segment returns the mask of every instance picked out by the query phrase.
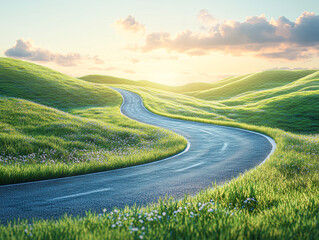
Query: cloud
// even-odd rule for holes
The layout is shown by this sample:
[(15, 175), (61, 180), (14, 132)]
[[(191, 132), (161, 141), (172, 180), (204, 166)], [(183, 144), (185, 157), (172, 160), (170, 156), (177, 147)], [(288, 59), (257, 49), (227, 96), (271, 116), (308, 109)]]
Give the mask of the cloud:
[(128, 69), (124, 69), (123, 72), (131, 74), (135, 74), (136, 72), (134, 70)]
[(145, 33), (145, 26), (137, 21), (136, 20), (134, 16), (129, 15), (124, 19), (120, 19), (115, 22), (116, 26), (117, 26), (123, 30), (126, 31), (134, 33)]
[(159, 56), (151, 56), (150, 59), (157, 60), (177, 60), (180, 59), (176, 56), (167, 56), (163, 57)]
[(200, 23), (205, 27), (210, 27), (217, 23), (217, 19), (214, 18), (207, 10), (203, 9), (202, 10), (201, 9), (197, 15), (197, 18)]
[(92, 61), (96, 64), (100, 64), (104, 63), (103, 60), (99, 59), (98, 56), (91, 57), (89, 56), (84, 57), (78, 53), (69, 53), (65, 54), (55, 53), (50, 51), (46, 49), (40, 48), (34, 46), (31, 40), (26, 40), (20, 39), (16, 41), (16, 45), (11, 48), (7, 49), (4, 53), (7, 57), (22, 59), (31, 61), (42, 62), (54, 62), (59, 65), (64, 66), (75, 66), (82, 60), (88, 60)]
[(139, 63), (140, 61), (140, 60), (135, 58), (131, 58), (130, 61), (135, 64)]
[(117, 68), (113, 67), (104, 67), (106, 68), (100, 67), (90, 67), (89, 70), (100, 71), (110, 71), (117, 70)]
[(222, 52), (234, 55), (249, 54), (259, 57), (272, 59), (293, 60), (311, 58), (319, 53), (319, 16), (309, 12), (305, 12), (293, 22), (285, 17), (281, 17), (277, 20), (272, 19), (268, 21), (265, 15), (248, 17), (244, 22), (232, 21), (225, 21), (222, 23), (216, 23), (211, 15), (205, 10), (200, 10), (198, 17), (208, 25), (211, 24), (209, 30), (205, 33), (186, 30), (173, 35), (167, 32), (155, 32), (147, 35), (145, 39), (145, 44), (141, 49), (146, 52), (158, 49), (164, 49), (195, 56), (206, 55), (212, 52)]
[(286, 70), (290, 71), (301, 70), (310, 70), (319, 69), (317, 68), (297, 68), (281, 67), (276, 67), (274, 68), (266, 69), (266, 71), (275, 70)]
[(262, 52), (256, 55), (258, 56), (266, 58), (275, 59), (284, 59), (291, 60), (306, 59), (310, 58), (314, 56), (314, 53), (307, 48), (304, 47), (300, 48), (297, 46), (293, 47), (290, 47), (272, 52)]
[(96, 55), (92, 57), (88, 56), (86, 57), (90, 60), (91, 60), (96, 64), (104, 64), (104, 61), (101, 59)]

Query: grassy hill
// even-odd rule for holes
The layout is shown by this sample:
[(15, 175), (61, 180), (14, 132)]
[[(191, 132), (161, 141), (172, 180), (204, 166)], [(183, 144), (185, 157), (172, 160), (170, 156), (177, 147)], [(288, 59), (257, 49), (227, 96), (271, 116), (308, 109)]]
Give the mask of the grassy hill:
[(196, 91), (212, 88), (214, 85), (209, 83), (199, 82), (192, 83), (180, 86), (171, 86), (160, 84), (153, 82), (145, 80), (135, 81), (122, 78), (118, 78), (110, 76), (100, 75), (89, 75), (78, 78), (86, 81), (91, 82), (102, 84), (121, 84), (138, 86), (147, 87), (169, 91), (179, 93), (187, 92)]
[(225, 104), (229, 106), (238, 105), (245, 105), (257, 102), (266, 99), (296, 92), (305, 92), (319, 90), (319, 71), (318, 71), (304, 77), (282, 86), (270, 89), (257, 91), (249, 93), (244, 94), (241, 96), (234, 97), (227, 100), (221, 101), (224, 105)]
[(78, 107), (101, 106), (109, 105), (110, 106), (118, 105), (121, 100), (121, 96), (116, 92), (108, 88), (76, 79), (42, 66), (27, 62), (8, 58), (0, 58), (0, 96), (12, 97), (25, 99), (48, 106), (63, 109), (68, 109)]
[(106, 170), (139, 164), (160, 159), (178, 152), (184, 149), (186, 145), (186, 139), (170, 132), (138, 123), (125, 117), (120, 113), (121, 95), (105, 86), (79, 80), (38, 65), (13, 59), (0, 58), (0, 185), (5, 184), (67, 176)]
[(282, 86), (286, 85), (306, 76), (314, 73), (319, 70), (301, 70), (295, 71), (277, 70), (272, 71), (268, 71), (250, 74), (238, 77), (230, 78), (223, 81), (218, 81), (214, 87), (206, 90), (200, 91), (195, 91), (191, 93), (187, 94), (201, 99), (212, 101), (210, 100), (223, 100), (231, 98), (245, 94), (262, 90), (271, 89)]

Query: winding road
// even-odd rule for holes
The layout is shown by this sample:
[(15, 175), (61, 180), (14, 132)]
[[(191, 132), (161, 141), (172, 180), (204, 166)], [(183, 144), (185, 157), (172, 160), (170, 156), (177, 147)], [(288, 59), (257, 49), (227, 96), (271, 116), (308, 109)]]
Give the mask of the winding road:
[(212, 182), (222, 183), (263, 162), (275, 150), (275, 144), (272, 139), (264, 135), (245, 130), (234, 128), (168, 118), (154, 114), (145, 109), (141, 98), (136, 94), (125, 90), (113, 88), (122, 94), (124, 100), (121, 109), (122, 113), (128, 117), (138, 121), (172, 130), (186, 137), (188, 141), (188, 147), (181, 153), (163, 160), (137, 166), (103, 172), (50, 180), (27, 183), (0, 186), (0, 221), (4, 223), (15, 218), (25, 219), (40, 218), (56, 218), (66, 213), (74, 215), (82, 215), (89, 210), (100, 212), (105, 208), (110, 211), (113, 207), (123, 207), (127, 205), (142, 205), (155, 201), (160, 197), (167, 195), (179, 198), (186, 194), (192, 195), (212, 186)]

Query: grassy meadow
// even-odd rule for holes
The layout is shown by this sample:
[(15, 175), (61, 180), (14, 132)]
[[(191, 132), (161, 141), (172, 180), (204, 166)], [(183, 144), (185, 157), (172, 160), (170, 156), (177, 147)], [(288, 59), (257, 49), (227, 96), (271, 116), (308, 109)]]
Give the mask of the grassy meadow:
[[(24, 220), (13, 222), (0, 226), (0, 239), (169, 239), (319, 239), (319, 159), (318, 98), (319, 94), (318, 85), (319, 78), (315, 71), (295, 72), (279, 71), (268, 73), (275, 79), (273, 84), (270, 77), (267, 86), (259, 86), (263, 81), (256, 83), (256, 89), (246, 84), (237, 86), (244, 89), (239, 93), (226, 92), (215, 101), (202, 99), (187, 91), (183, 94), (126, 84), (116, 86), (133, 91), (141, 95), (147, 108), (156, 113), (167, 116), (189, 120), (239, 127), (267, 134), (276, 141), (277, 148), (274, 154), (262, 165), (230, 181), (226, 184), (205, 190), (195, 196), (185, 196), (183, 200), (165, 199), (147, 206), (116, 209), (110, 212), (90, 213), (83, 217), (64, 216), (57, 220), (37, 220), (29, 222)], [(103, 107), (71, 109), (65, 114), (81, 120), (93, 118)], [(226, 79), (216, 83), (221, 87), (249, 76), (249, 75)], [(107, 121), (109, 115), (104, 112), (94, 120), (101, 123)], [(259, 75), (268, 76), (267, 72)], [(108, 123), (116, 125), (117, 121)], [(290, 74), (285, 79), (285, 73)], [(228, 91), (234, 91), (231, 86)], [(206, 94), (207, 90), (201, 90)]]
[(69, 77), (37, 65), (12, 59), (0, 59), (0, 173), (0, 184), (15, 183), (68, 176), (107, 170), (139, 164), (164, 158), (183, 150), (186, 145), (186, 140), (176, 134), (157, 128), (138, 123), (121, 115), (120, 108), (122, 101), (121, 95), (105, 86), (99, 86)]

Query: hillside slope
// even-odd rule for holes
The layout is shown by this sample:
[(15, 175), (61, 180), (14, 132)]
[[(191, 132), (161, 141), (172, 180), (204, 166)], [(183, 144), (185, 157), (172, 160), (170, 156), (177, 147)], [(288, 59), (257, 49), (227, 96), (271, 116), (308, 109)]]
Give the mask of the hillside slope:
[(287, 84), (283, 86), (270, 89), (257, 91), (249, 93), (243, 95), (238, 97), (234, 97), (227, 100), (221, 101), (224, 105), (225, 104), (229, 106), (240, 105), (245, 105), (258, 102), (259, 101), (279, 96), (296, 92), (305, 92), (319, 90), (319, 71), (318, 71), (292, 82)]
[(193, 92), (187, 94), (198, 98), (211, 101), (212, 100), (224, 100), (232, 98), (238, 96), (262, 90), (271, 89), (282, 86), (286, 85), (306, 76), (314, 73), (319, 70), (303, 70), (293, 71), (275, 70), (273, 71), (268, 71), (256, 73), (251, 74), (233, 78), (222, 81), (217, 82), (217, 86), (207, 90)]
[(104, 86), (98, 85), (73, 78), (45, 67), (24, 61), (7, 58), (0, 58), (0, 95), (9, 97), (13, 97), (25, 99), (38, 103), (61, 109), (68, 109), (76, 107), (101, 106), (109, 105), (110, 106), (118, 105), (121, 101), (121, 96), (116, 92)]

